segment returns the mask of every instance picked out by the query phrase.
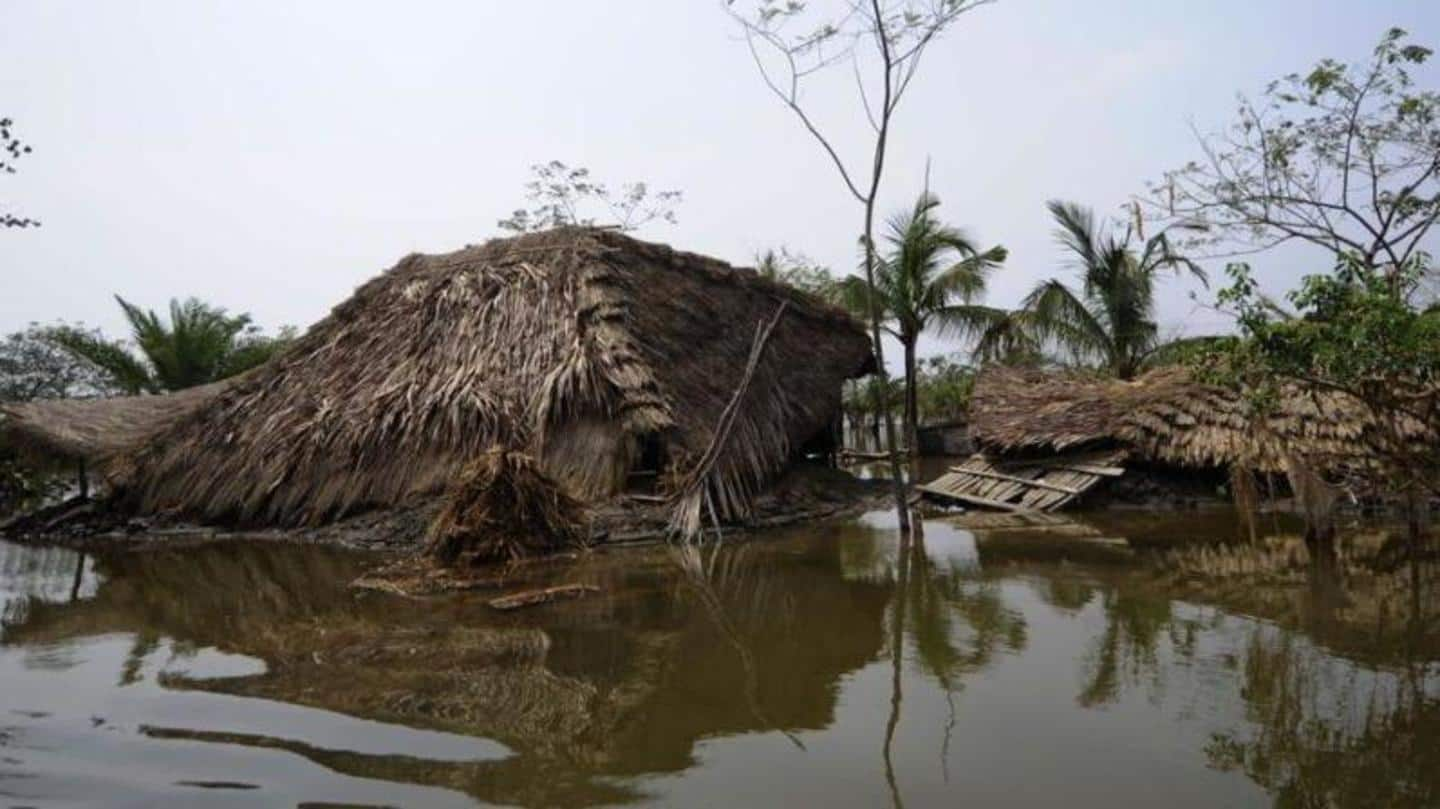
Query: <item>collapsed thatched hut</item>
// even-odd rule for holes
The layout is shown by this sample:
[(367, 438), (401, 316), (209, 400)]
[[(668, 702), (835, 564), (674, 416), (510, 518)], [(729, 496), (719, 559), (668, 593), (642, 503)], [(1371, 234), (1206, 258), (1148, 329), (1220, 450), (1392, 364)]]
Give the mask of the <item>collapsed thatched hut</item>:
[(982, 446), (1006, 452), (1044, 451), (1051, 452), (1108, 446), (1124, 447), (1134, 459), (1183, 468), (1224, 468), (1238, 464), (1263, 472), (1283, 473), (1286, 455), (1300, 454), (1313, 463), (1327, 466), (1358, 463), (1370, 454), (1374, 421), (1357, 402), (1343, 395), (1293, 389), (1284, 392), (1278, 406), (1259, 416), (1245, 399), (1226, 389), (1200, 383), (1182, 366), (1157, 369), (1130, 381), (1071, 373), (999, 368), (986, 371), (977, 382), (972, 404), (972, 435)]
[[(977, 381), (971, 405), (970, 435), (987, 456), (950, 473), (940, 487), (1010, 505), (1063, 505), (1106, 478), (1119, 477), (1123, 466), (1216, 473), (1219, 478), (1239, 471), (1277, 477), (1294, 475), (1298, 465), (1329, 478), (1360, 484), (1372, 468), (1378, 423), (1358, 402), (1342, 394), (1285, 389), (1277, 406), (1260, 413), (1236, 393), (1197, 381), (1182, 366), (1154, 370), (1128, 382), (1085, 373), (1006, 368), (987, 369)], [(1406, 426), (1416, 440), (1424, 440), (1418, 425)]]
[[(273, 361), (241, 379), (192, 394), (91, 403), (34, 405), (4, 423), (12, 435), (73, 454), (105, 461), (118, 500), (142, 512), (173, 512), (216, 523), (316, 525), (365, 509), (393, 507), (440, 492), (471, 462), (496, 446), (525, 451), (572, 496), (594, 504), (644, 482), (659, 495), (706, 456), (713, 487), (751, 494), (774, 477), (807, 441), (830, 434), (845, 380), (871, 371), (874, 362), (864, 331), (844, 313), (756, 273), (604, 229), (567, 228), (488, 242), (443, 255), (411, 255), (359, 289)], [(774, 323), (757, 357), (757, 331)], [(740, 504), (718, 496), (722, 510)]]

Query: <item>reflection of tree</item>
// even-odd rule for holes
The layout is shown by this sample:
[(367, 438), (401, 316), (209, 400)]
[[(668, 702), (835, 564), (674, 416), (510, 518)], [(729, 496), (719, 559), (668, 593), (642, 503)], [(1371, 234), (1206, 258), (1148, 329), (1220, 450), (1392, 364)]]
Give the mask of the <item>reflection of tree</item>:
[(1082, 706), (1089, 707), (1111, 703), (1118, 697), (1122, 686), (1148, 678), (1152, 684), (1158, 685), (1160, 674), (1159, 647), (1162, 634), (1179, 646), (1194, 636), (1184, 631), (1173, 619), (1170, 600), (1167, 595), (1124, 588), (1110, 588), (1101, 593), (1101, 605), (1106, 621), (1106, 628), (1093, 644), (1086, 661), (1087, 674), (1078, 701)]
[(1071, 613), (1080, 611), (1092, 601), (1096, 593), (1096, 587), (1092, 581), (1072, 575), (1058, 573), (1044, 579), (1036, 589), (1040, 598), (1050, 605), (1064, 612)]
[(1020, 652), (1026, 647), (1027, 627), (1022, 613), (1005, 605), (999, 585), (996, 581), (975, 577), (973, 572), (938, 566), (929, 558), (921, 537), (915, 544), (910, 585), (904, 597), (910, 620), (910, 639), (922, 669), (933, 676), (948, 693), (958, 687), (958, 677), (987, 667), (999, 651)]
[(1252, 633), (1246, 653), (1242, 692), (1248, 718), (1257, 728), (1251, 733), (1218, 733), (1205, 750), (1212, 766), (1222, 770), (1242, 772), (1272, 793), (1278, 806), (1320, 807), (1339, 806), (1433, 807), (1440, 804), (1440, 696), (1427, 686), (1426, 666), (1412, 666), (1403, 673), (1365, 672), (1344, 664), (1345, 674), (1337, 678), (1331, 669), (1343, 665), (1289, 634), (1261, 628)]
[(1026, 647), (1027, 629), (1023, 614), (1006, 606), (997, 582), (977, 577), (975, 569), (937, 564), (926, 551), (923, 521), (913, 519), (914, 534), (900, 538), (894, 568), (895, 596), (889, 611), (892, 682), (891, 713), (886, 727), (883, 758), (894, 805), (903, 806), (895, 778), (891, 753), (903, 701), (902, 666), (907, 640), (921, 671), (934, 678), (944, 692), (950, 712), (940, 754), (943, 767), (947, 767), (950, 736), (956, 723), (954, 698), (967, 674), (987, 668), (1001, 651), (1020, 652)]

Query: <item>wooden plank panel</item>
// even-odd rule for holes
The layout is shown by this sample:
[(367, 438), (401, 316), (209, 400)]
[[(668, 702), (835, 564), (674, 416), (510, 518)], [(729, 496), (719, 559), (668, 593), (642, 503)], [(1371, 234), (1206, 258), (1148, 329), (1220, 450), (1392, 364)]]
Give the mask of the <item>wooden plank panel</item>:
[(929, 486), (923, 485), (916, 487), (920, 491), (957, 499), (979, 505), (1014, 512), (1022, 512), (1027, 510), (1013, 503), (991, 500), (962, 493), (943, 491), (932, 491)]
[(1024, 477), (986, 470), (974, 470), (967, 473), (974, 475), (1001, 481), (1006, 481), (1023, 484), (1027, 486), (1048, 489), (1068, 494), (1078, 494), (1080, 491), (1053, 483), (1047, 480), (1046, 476)]

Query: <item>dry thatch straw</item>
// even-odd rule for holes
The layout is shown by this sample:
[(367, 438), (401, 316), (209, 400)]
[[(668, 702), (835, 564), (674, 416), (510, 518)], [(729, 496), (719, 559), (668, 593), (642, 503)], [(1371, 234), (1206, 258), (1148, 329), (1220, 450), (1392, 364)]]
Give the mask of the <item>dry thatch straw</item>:
[[(723, 457), (738, 414), (749, 395), (755, 375), (770, 338), (789, 304), (782, 302), (768, 322), (759, 327), (740, 383), (720, 416), (709, 445), (691, 470), (677, 483), (674, 495), (675, 505), (669, 528), (671, 532), (688, 540), (697, 539), (701, 533), (702, 511), (707, 511), (718, 524), (716, 502), (720, 503), (719, 511), (733, 513), (747, 504), (753, 492), (748, 488), (737, 488), (753, 481), (731, 479), (716, 473), (716, 463)], [(716, 524), (717, 535), (721, 527)]]
[(449, 492), (444, 506), (431, 526), (427, 552), (441, 564), (506, 562), (553, 551), (582, 547), (588, 543), (588, 524), (584, 506), (558, 487), (530, 456), (496, 447), (469, 464)]
[[(1180, 467), (1240, 467), (1270, 474), (1284, 474), (1295, 457), (1324, 472), (1363, 472), (1373, 457), (1378, 427), (1373, 417), (1357, 402), (1343, 394), (1304, 392), (1293, 388), (1283, 393), (1279, 407), (1263, 415), (1253, 413), (1243, 398), (1229, 390), (1197, 383), (1184, 368), (1174, 367), (1155, 370), (1129, 382), (1082, 374), (1002, 368), (988, 369), (977, 382), (972, 403), (971, 428), (974, 439), (990, 448), (1006, 452), (1051, 451), (1110, 444), (1128, 447), (1135, 458)], [(1418, 424), (1409, 427), (1416, 440), (1426, 439)]]
[[(173, 511), (207, 522), (282, 525), (320, 524), (368, 508), (399, 506), (442, 493), (468, 463), (496, 444), (528, 453), (556, 481), (585, 503), (602, 502), (621, 492), (644, 447), (659, 446), (673, 469), (690, 469), (711, 443), (715, 429), (745, 371), (754, 323), (788, 304), (713, 471), (730, 491), (749, 491), (764, 485), (786, 462), (794, 448), (827, 428), (839, 409), (841, 383), (874, 367), (865, 331), (843, 312), (747, 270), (600, 229), (569, 228), (489, 242), (444, 255), (413, 255), (367, 283), (279, 357), (183, 416), (143, 446), (126, 451), (112, 478), (123, 501), (140, 512)], [(747, 503), (724, 503), (722, 518), (740, 517)]]
[(167, 394), (95, 399), (0, 403), (0, 431), (13, 446), (41, 458), (104, 462), (140, 445), (228, 389), (237, 380), (229, 380)]

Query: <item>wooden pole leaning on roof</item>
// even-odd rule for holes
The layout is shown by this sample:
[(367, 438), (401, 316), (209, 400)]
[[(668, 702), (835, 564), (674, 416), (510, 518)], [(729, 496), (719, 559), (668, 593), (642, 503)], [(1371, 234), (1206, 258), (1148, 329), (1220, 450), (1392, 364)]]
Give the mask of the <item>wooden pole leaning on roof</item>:
[(703, 529), (703, 518), (706, 510), (715, 524), (717, 539), (721, 536), (721, 529), (710, 484), (723, 485), (723, 481), (712, 480), (714, 469), (725, 448), (739, 413), (741, 404), (750, 389), (766, 347), (776, 327), (789, 306), (788, 301), (782, 301), (769, 322), (759, 324), (744, 372), (730, 400), (721, 414), (709, 445), (677, 489), (669, 527), (670, 532), (689, 541), (699, 537)]

